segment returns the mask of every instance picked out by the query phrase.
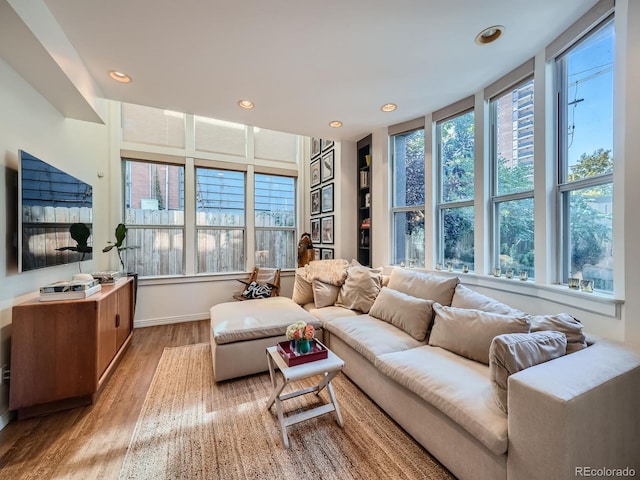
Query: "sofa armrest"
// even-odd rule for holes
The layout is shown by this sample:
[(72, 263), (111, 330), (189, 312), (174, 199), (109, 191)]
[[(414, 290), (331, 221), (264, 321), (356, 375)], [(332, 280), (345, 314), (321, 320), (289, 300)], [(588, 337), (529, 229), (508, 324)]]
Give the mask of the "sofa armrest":
[(640, 471), (640, 356), (635, 352), (613, 342), (604, 340), (578, 352), (529, 368), (511, 376), (508, 382), (508, 476), (509, 480), (524, 479), (577, 478), (585, 475), (586, 469), (600, 469), (634, 469), (637, 475)]

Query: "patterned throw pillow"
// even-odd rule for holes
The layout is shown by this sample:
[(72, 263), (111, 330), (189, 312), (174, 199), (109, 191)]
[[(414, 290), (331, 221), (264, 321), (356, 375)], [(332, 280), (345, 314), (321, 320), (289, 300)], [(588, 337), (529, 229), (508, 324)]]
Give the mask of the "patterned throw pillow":
[(246, 289), (242, 294), (243, 297), (249, 299), (270, 298), (272, 291), (272, 286), (265, 284), (266, 285), (261, 285), (254, 281), (249, 284)]

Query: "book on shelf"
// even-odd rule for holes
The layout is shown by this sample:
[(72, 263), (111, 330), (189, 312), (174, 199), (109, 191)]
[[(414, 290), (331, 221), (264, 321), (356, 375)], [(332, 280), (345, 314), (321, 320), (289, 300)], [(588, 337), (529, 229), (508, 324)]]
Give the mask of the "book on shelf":
[(99, 283), (89, 288), (84, 290), (70, 290), (57, 292), (45, 293), (40, 293), (40, 302), (53, 301), (69, 300), (82, 299), (86, 298), (100, 291), (102, 287)]
[(360, 188), (364, 188), (369, 186), (369, 172), (364, 170), (360, 170)]
[(362, 229), (366, 229), (370, 228), (370, 218), (364, 218), (361, 223), (361, 227)]
[(43, 286), (39, 288), (40, 293), (60, 293), (67, 292), (84, 291), (89, 289), (99, 284), (99, 282), (96, 278), (92, 280), (82, 281), (78, 280), (70, 281), (57, 281)]

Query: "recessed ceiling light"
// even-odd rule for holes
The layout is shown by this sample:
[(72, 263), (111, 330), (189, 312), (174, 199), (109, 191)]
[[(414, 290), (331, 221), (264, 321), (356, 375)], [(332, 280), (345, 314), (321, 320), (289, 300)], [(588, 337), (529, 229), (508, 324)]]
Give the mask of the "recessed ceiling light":
[(495, 25), (490, 27), (486, 28), (477, 35), (475, 39), (476, 43), (481, 45), (491, 43), (497, 40), (501, 36), (505, 29), (503, 25)]
[(121, 83), (129, 83), (133, 80), (127, 74), (114, 70), (110, 70), (109, 73), (110, 78)]
[(397, 105), (393, 103), (387, 103), (383, 105), (379, 108), (384, 112), (391, 112), (397, 109)]
[(336, 120), (329, 122), (329, 126), (333, 128), (339, 128), (344, 124), (340, 121)]
[(252, 101), (248, 100), (242, 100), (238, 101), (238, 103), (239, 106), (244, 109), (250, 109), (254, 108), (254, 104)]

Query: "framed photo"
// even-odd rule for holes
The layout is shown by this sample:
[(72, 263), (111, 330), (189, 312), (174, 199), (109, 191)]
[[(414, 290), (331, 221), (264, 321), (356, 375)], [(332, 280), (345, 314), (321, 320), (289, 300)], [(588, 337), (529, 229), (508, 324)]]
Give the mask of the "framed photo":
[(322, 248), (321, 251), (321, 258), (322, 260), (329, 259), (333, 259), (334, 257), (334, 249), (330, 248)]
[(321, 239), (323, 244), (334, 244), (334, 217), (332, 214), (331, 216), (321, 217)]
[(321, 205), (321, 212), (324, 213), (332, 212), (334, 209), (333, 203), (334, 197), (334, 184), (330, 183), (329, 185), (323, 186), (321, 190), (322, 194)]
[(326, 150), (334, 145), (334, 141), (333, 140), (329, 140), (323, 139), (322, 142), (322, 151)]
[(311, 219), (311, 242), (314, 243), (320, 243), (321, 241), (320, 228), (320, 218), (315, 218), (317, 219)]
[(310, 163), (310, 186), (313, 187), (319, 185), (321, 182), (321, 159), (319, 158)]
[(319, 248), (314, 248), (314, 259), (316, 260), (320, 260), (321, 258), (321, 249)]
[(321, 157), (322, 162), (321, 175), (321, 182), (325, 182), (334, 178), (334, 150), (330, 150)]
[(310, 154), (311, 158), (312, 158), (317, 155), (321, 152), (321, 139), (317, 138), (311, 138), (311, 149)]
[(321, 206), (320, 189), (316, 189), (311, 191), (310, 195), (311, 203), (311, 215), (321, 214)]

